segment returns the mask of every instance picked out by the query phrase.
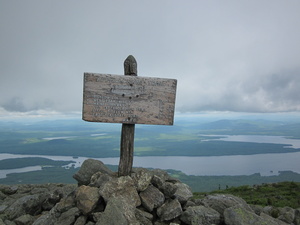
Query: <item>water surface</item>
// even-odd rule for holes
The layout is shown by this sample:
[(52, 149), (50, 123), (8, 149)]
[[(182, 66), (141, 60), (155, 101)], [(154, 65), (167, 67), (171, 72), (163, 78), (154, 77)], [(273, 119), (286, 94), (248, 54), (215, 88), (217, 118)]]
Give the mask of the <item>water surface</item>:
[[(219, 156), (198, 157), (178, 156), (152, 156), (144, 157), (134, 156), (134, 166), (137, 167), (153, 168), (168, 169), (172, 169), (181, 171), (188, 175), (250, 175), (255, 173), (259, 173), (264, 176), (277, 175), (279, 171), (292, 171), (300, 173), (300, 167), (299, 163), (300, 159), (300, 152), (293, 153), (264, 154), (250, 155)], [(70, 156), (52, 156), (30, 155), (22, 155), (0, 154), (0, 159), (11, 158), (34, 157), (42, 157), (54, 160), (71, 160), (76, 162), (67, 166), (71, 166), (80, 167), (87, 157), (79, 157), (74, 158)], [(112, 158), (94, 158), (101, 161), (106, 164), (117, 165), (119, 164), (119, 157), (114, 157)], [(0, 170), (0, 178), (4, 177), (8, 174), (14, 172), (24, 172), (29, 170), (26, 168), (22, 171), (22, 168), (16, 171), (10, 170)]]
[[(169, 169), (179, 170), (189, 175), (250, 175), (256, 173), (266, 176), (274, 175), (278, 175), (279, 171), (293, 171), (300, 174), (300, 152), (294, 152), (292, 153), (260, 154), (252, 155), (213, 156), (200, 157), (178, 156), (150, 156), (146, 157), (134, 156), (134, 166), (139, 167)], [(262, 143), (285, 144), (291, 148), (300, 148), (300, 139), (290, 139), (285, 137), (279, 136), (249, 135), (199, 135), (202, 136), (209, 136), (210, 138), (204, 141), (218, 140), (221, 141), (228, 141), (249, 142)], [(71, 160), (76, 162), (67, 166), (71, 166), (80, 167), (81, 165), (88, 157), (56, 156), (32, 155), (4, 154), (0, 154), (0, 160), (12, 158), (35, 157), (42, 157), (54, 160), (62, 160), (67, 161)], [(4, 178), (7, 174), (25, 172), (29, 171), (40, 170), (40, 166), (8, 170), (0, 170), (0, 178)], [(119, 157), (115, 157), (111, 158), (95, 158), (106, 164), (117, 165), (119, 164)], [(73, 137), (55, 137), (51, 139), (60, 139), (71, 138)], [(94, 134), (96, 136), (106, 135), (104, 133)], [(212, 139), (211, 137), (217, 137)]]
[[(205, 136), (210, 137), (210, 139), (204, 140), (207, 141), (217, 141), (215, 140), (224, 141), (244, 142), (261, 143), (280, 144), (284, 144), (291, 148), (300, 148), (300, 139), (293, 139), (282, 136), (277, 136), (257, 135), (198, 135), (205, 137)], [(215, 138), (211, 138), (212, 137), (216, 137)]]

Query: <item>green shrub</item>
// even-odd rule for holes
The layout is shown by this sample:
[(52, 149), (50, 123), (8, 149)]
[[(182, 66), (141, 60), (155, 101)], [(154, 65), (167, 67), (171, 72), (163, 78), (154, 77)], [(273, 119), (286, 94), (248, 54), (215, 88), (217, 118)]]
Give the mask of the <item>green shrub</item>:
[[(238, 187), (232, 187), (225, 190), (220, 190), (211, 192), (201, 193), (194, 193), (194, 198), (203, 198), (207, 194), (216, 194), (214, 193), (231, 194), (243, 198), (248, 204), (252, 204), (264, 206), (284, 207), (287, 206), (294, 208), (300, 208), (300, 182), (281, 182), (279, 183), (269, 184), (265, 184), (251, 187), (247, 185), (242, 186)], [(276, 213), (274, 210), (274, 216)]]

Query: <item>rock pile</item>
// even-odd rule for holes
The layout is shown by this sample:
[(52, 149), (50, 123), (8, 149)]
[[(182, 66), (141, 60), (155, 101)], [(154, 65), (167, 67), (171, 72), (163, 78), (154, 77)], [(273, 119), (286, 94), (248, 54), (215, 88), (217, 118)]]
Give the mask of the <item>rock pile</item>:
[(109, 225), (176, 225), (180, 224), (185, 225), (259, 225), (263, 224), (272, 225), (284, 225), (289, 224), (300, 225), (300, 211), (286, 207), (281, 209), (269, 207), (249, 206), (243, 199), (230, 195), (209, 195), (201, 200), (192, 200), (192, 193), (190, 188), (185, 184), (169, 176), (164, 170), (149, 170), (141, 168), (135, 169), (130, 176), (119, 177), (99, 161), (88, 159), (83, 163), (81, 168), (73, 177), (78, 181), (78, 185), (61, 185), (57, 184), (35, 185), (0, 186), (0, 225)]

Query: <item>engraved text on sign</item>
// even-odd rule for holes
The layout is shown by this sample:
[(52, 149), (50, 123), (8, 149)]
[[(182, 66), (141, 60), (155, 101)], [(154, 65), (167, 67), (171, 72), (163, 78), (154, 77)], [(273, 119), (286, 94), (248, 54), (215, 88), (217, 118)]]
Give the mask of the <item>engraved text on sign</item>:
[(83, 120), (94, 122), (121, 123), (138, 124), (172, 125), (174, 118), (174, 112), (176, 92), (177, 80), (170, 79), (130, 76), (124, 76), (107, 74), (85, 73), (84, 76), (83, 113)]

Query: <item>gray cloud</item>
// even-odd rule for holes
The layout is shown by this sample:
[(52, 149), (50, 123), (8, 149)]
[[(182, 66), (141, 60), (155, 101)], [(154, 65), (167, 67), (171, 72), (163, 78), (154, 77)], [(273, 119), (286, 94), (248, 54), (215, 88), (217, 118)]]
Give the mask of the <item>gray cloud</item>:
[(178, 85), (176, 110), (182, 112), (219, 111), (260, 112), (273, 112), (300, 111), (299, 93), (300, 80), (299, 75), (300, 41), (300, 14), (300, 1), (256, 1), (243, 2), (235, 0), (225, 1), (153, 1), (76, 1), (39, 1), (35, 0), (21, 1), (0, 1), (0, 25), (1, 29), (0, 44), (0, 106), (3, 110), (23, 112), (37, 110), (46, 110), (63, 112), (80, 111), (82, 104), (82, 84), (84, 72), (123, 74), (123, 60), (131, 53), (137, 58), (139, 76), (152, 76), (178, 79)]
[(13, 97), (13, 98), (3, 104), (2, 106), (5, 110), (15, 112), (26, 112), (27, 110), (25, 106), (20, 98), (21, 97)]
[(54, 104), (53, 103), (50, 99), (46, 99), (43, 101), (36, 102), (32, 104), (32, 103), (25, 102), (21, 97), (12, 97), (12, 98), (7, 100), (7, 101), (2, 104), (2, 108), (7, 111), (12, 112), (24, 112), (42, 110), (50, 110), (54, 107), (55, 108)]

